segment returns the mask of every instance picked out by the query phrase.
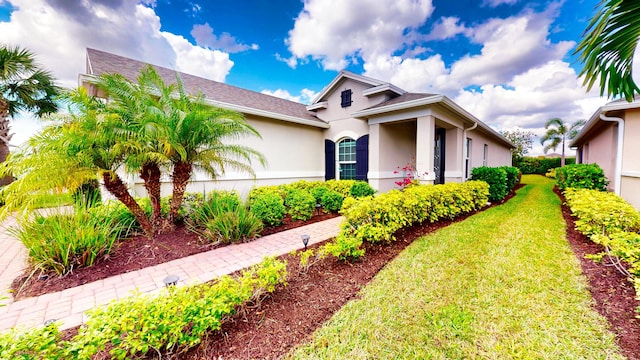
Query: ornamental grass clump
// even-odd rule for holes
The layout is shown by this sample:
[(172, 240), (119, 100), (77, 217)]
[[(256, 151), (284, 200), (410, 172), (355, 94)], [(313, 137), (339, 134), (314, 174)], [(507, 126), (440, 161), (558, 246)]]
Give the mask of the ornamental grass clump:
[(129, 233), (129, 223), (116, 221), (117, 217), (111, 218), (102, 216), (96, 207), (92, 209), (80, 209), (70, 214), (35, 215), (20, 222), (19, 227), (11, 230), (12, 234), (22, 242), (28, 250), (29, 261), (33, 266), (46, 272), (52, 271), (59, 275), (63, 275), (76, 268), (92, 266), (98, 259), (110, 253), (115, 242), (119, 239), (121, 235)]

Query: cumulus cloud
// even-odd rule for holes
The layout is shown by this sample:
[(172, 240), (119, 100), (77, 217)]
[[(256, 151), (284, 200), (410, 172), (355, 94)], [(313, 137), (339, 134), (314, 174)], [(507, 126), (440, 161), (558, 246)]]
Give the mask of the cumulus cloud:
[(263, 90), (261, 93), (292, 101), (305, 104), (310, 104), (313, 99), (319, 94), (312, 90), (306, 88), (301, 91), (299, 95), (293, 95), (289, 93), (289, 91), (282, 89), (278, 89), (273, 91), (271, 90)]
[[(9, 21), (0, 21), (0, 31), (3, 43), (18, 45), (35, 53), (41, 65), (50, 70), (59, 81), (60, 85), (72, 88), (77, 86), (78, 74), (85, 72), (85, 49), (89, 47), (107, 51), (182, 71), (192, 73), (215, 80), (223, 81), (234, 64), (223, 51), (206, 49), (191, 44), (181, 36), (161, 31), (161, 23), (153, 8), (154, 0), (99, 0), (95, 1), (73, 0), (8, 0), (13, 9)], [(20, 123), (16, 121), (14, 125), (15, 139), (19, 139)]]
[(258, 50), (259, 46), (255, 43), (250, 45), (239, 43), (235, 37), (225, 31), (219, 36), (215, 35), (214, 30), (208, 23), (204, 24), (198, 24), (194, 25), (191, 31), (191, 34), (195, 40), (197, 45), (212, 49), (218, 49), (233, 53), (245, 51), (250, 49), (253, 50)]
[(513, 5), (519, 1), (517, 0), (483, 0), (482, 5), (482, 6), (495, 7), (505, 4), (508, 5)]
[(455, 37), (456, 35), (464, 33), (467, 30), (465, 26), (460, 24), (460, 19), (456, 17), (441, 17), (434, 25), (430, 33), (425, 36), (425, 40), (443, 40)]
[(359, 57), (365, 60), (384, 54), (390, 54), (412, 37), (406, 35), (424, 23), (434, 10), (431, 0), (396, 0), (391, 6), (386, 2), (375, 0), (354, 0), (350, 1), (334, 0), (306, 0), (302, 11), (298, 16), (286, 42), (291, 53), (298, 59), (310, 58), (321, 61), (325, 69), (340, 70)]

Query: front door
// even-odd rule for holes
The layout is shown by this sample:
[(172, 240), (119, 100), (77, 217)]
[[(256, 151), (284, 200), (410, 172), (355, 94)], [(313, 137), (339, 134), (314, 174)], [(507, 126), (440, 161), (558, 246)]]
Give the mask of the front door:
[(442, 128), (437, 128), (435, 132), (434, 160), (434, 171), (435, 177), (434, 184), (444, 184), (445, 176), (445, 143), (446, 129)]

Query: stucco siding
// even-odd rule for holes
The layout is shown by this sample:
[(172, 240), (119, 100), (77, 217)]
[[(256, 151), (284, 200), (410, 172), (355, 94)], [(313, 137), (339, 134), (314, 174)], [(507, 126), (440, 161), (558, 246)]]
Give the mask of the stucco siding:
[(640, 173), (635, 176), (621, 176), (621, 189), (620, 196), (628, 202), (637, 209), (640, 210)]
[[(511, 166), (511, 153), (509, 149), (493, 140), (488, 136), (477, 130), (467, 131), (467, 138), (471, 139), (469, 173), (470, 175), (472, 168), (483, 166), (495, 167), (500, 166)], [(487, 152), (485, 157), (485, 144), (486, 146)]]
[(605, 175), (610, 182), (609, 185), (609, 190), (613, 190), (615, 169), (617, 128), (613, 123), (606, 123), (609, 125), (601, 131), (590, 138), (583, 148), (583, 162), (589, 164), (598, 164), (603, 170)]
[[(623, 151), (622, 162), (622, 172), (640, 172), (640, 110), (637, 109), (633, 110), (628, 110), (625, 115)], [(640, 188), (639, 186), (637, 191), (640, 192)]]
[[(368, 97), (363, 95), (363, 91), (373, 87), (367, 84), (347, 78), (345, 78), (338, 83), (334, 91), (330, 92), (326, 97), (327, 105), (327, 109), (320, 109), (316, 111), (318, 118), (331, 123), (340, 120), (351, 118), (351, 114), (357, 111), (376, 105), (386, 99), (385, 97), (380, 95)], [(352, 90), (352, 104), (344, 109), (341, 105), (341, 94), (343, 90)]]

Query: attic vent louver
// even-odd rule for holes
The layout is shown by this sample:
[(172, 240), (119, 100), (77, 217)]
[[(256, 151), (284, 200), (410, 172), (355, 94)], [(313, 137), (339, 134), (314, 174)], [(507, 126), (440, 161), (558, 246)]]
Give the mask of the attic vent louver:
[(352, 102), (352, 91), (349, 89), (342, 91), (341, 96), (341, 104), (342, 108), (345, 108), (351, 106)]

